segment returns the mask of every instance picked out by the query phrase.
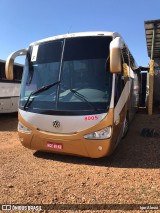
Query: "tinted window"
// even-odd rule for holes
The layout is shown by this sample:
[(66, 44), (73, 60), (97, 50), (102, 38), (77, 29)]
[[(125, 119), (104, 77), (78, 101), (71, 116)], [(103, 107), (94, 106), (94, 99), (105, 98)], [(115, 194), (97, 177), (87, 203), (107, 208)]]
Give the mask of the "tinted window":
[(14, 80), (17, 81), (21, 81), (23, 72), (23, 67), (22, 66), (14, 65)]
[(6, 63), (0, 62), (0, 80), (5, 80), (6, 79), (5, 74), (5, 64)]
[(25, 66), (22, 86), (20, 107), (23, 107), (27, 99), (31, 92), (55, 82), (61, 82), (31, 97), (31, 100), (27, 110), (34, 112), (48, 114), (63, 114), (67, 115), (78, 114), (76, 115), (102, 113), (106, 112), (110, 102), (112, 79), (112, 75), (109, 69), (109, 45), (112, 39), (111, 37), (94, 36), (96, 37), (85, 37), (69, 38), (62, 40), (53, 41), (41, 44), (38, 47), (37, 54), (33, 55), (36, 59), (33, 62), (29, 59), (32, 58), (32, 48), (34, 51), (34, 47), (31, 48), (30, 53), (27, 57)]
[(6, 79), (5, 70), (5, 62), (0, 62), (0, 80), (4, 82), (13, 83), (20, 83), (22, 78), (23, 70), (23, 66), (19, 65), (14, 65), (13, 70), (13, 80), (11, 81)]
[(54, 42), (50, 42), (39, 45), (37, 57), (37, 59), (35, 63), (38, 64), (50, 63), (55, 62), (59, 62), (61, 58), (61, 53), (63, 42), (58, 41), (58, 42), (56, 41)]
[(101, 58), (106, 59), (108, 56), (108, 48), (111, 41), (111, 37), (83, 37), (81, 38), (76, 38), (68, 39), (66, 40), (64, 56), (64, 61), (75, 60), (92, 59), (96, 59)]

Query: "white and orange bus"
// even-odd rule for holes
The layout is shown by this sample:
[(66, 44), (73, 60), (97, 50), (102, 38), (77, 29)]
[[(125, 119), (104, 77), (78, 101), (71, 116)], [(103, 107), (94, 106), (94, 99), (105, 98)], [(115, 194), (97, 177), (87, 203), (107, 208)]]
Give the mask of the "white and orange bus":
[(27, 49), (23, 49), (13, 53), (8, 58), (6, 64), (6, 76), (11, 81), (13, 77), (13, 61), (17, 56), (26, 55), (24, 70), (22, 81), (19, 108), (19, 119), (18, 130), (21, 143), (26, 147), (30, 149), (64, 154), (68, 154), (98, 158), (111, 154), (121, 139), (128, 130), (129, 124), (138, 107), (139, 99), (139, 79), (138, 68), (133, 57), (124, 41), (118, 33), (106, 32), (83, 32), (56, 36), (31, 43)]

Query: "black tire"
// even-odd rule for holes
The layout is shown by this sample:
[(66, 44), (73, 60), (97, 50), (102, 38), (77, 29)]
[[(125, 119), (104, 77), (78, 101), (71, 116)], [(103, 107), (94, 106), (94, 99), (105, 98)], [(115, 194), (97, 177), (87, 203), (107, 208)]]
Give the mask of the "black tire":
[(123, 138), (127, 135), (129, 128), (129, 121), (128, 114), (127, 114), (123, 124), (123, 131), (122, 138)]

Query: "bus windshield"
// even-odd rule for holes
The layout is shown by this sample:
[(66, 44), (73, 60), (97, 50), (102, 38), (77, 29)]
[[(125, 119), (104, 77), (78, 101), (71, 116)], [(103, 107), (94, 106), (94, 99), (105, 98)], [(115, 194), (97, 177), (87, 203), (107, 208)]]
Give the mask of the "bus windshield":
[[(109, 45), (112, 39), (111, 37), (95, 36), (90, 37), (83, 37), (67, 38), (41, 43), (30, 47), (26, 59), (21, 89), (20, 102), (20, 109), (26, 110), (32, 112), (44, 114), (71, 115), (84, 115), (95, 114), (95, 109), (97, 109), (98, 113), (103, 113), (107, 111), (110, 103), (112, 80), (112, 75), (109, 69)], [(44, 87), (48, 85), (52, 85), (54, 86)], [(40, 92), (33, 92), (38, 91)]]

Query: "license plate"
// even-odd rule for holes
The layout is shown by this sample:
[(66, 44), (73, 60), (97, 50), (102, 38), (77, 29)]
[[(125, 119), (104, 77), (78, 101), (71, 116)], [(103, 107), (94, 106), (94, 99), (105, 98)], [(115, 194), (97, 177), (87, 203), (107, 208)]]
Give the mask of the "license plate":
[(47, 147), (50, 148), (60, 150), (64, 149), (63, 148), (63, 144), (50, 142), (47, 142)]

